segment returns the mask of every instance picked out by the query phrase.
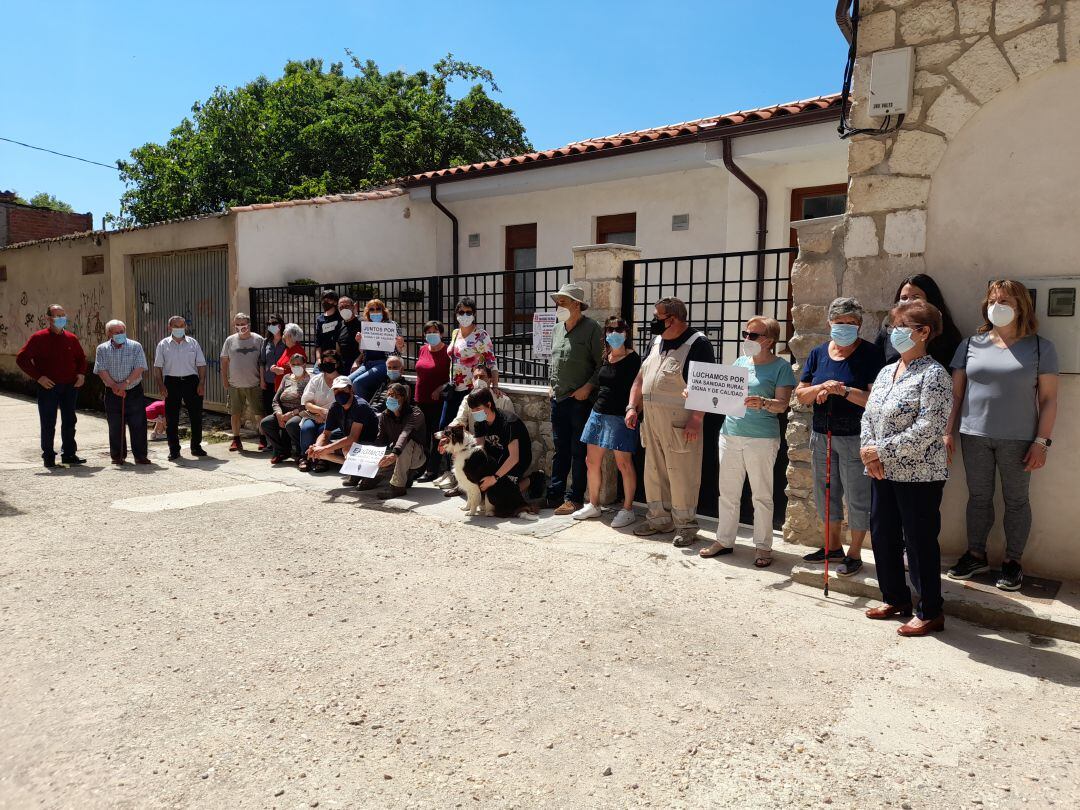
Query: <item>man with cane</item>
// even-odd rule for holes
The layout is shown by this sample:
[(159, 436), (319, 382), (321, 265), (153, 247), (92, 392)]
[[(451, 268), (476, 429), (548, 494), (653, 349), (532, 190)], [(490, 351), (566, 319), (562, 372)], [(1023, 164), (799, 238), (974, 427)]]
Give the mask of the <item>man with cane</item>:
[(142, 345), (127, 337), (125, 324), (118, 320), (110, 320), (106, 325), (107, 340), (96, 348), (94, 371), (105, 385), (105, 407), (109, 430), (110, 454), (114, 465), (122, 465), (126, 459), (127, 447), (125, 428), (130, 430), (132, 451), (136, 464), (151, 464), (148, 455), (147, 424), (142, 383), (142, 378), (148, 367)]

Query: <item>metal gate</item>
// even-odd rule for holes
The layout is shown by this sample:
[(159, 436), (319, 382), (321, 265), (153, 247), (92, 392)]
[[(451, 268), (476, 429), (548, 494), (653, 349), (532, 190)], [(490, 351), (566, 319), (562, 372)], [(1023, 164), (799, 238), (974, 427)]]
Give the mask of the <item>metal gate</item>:
[[(169, 334), (168, 319), (174, 315), (182, 315), (187, 321), (190, 335), (198, 340), (207, 359), (205, 405), (225, 406), (226, 394), (221, 382), (219, 355), (221, 345), (231, 331), (231, 319), (228, 304), (227, 248), (213, 248), (173, 253), (133, 257), (135, 304), (135, 335), (146, 351), (147, 360), (152, 372), (154, 351), (158, 342)], [(144, 386), (148, 395), (161, 396), (150, 373)]]

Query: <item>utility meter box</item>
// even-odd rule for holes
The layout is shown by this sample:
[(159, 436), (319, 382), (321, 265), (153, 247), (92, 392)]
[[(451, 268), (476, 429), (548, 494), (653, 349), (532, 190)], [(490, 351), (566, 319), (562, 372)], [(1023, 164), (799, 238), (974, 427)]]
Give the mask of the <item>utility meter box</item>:
[(1061, 373), (1080, 374), (1080, 309), (1077, 304), (1080, 293), (1080, 277), (1043, 277), (1018, 279), (1031, 293), (1036, 316), (1039, 324), (1039, 334), (1053, 342), (1058, 355)]
[(911, 105), (915, 67), (914, 47), (906, 47), (898, 49), (876, 52), (872, 55), (869, 97), (869, 115), (873, 117), (906, 114), (909, 110)]

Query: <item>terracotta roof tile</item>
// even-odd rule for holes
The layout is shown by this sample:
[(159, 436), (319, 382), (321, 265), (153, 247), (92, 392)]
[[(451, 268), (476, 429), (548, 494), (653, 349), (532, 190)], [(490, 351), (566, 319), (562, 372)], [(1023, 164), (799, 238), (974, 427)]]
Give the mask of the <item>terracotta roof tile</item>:
[(434, 180), (480, 175), (490, 172), (532, 166), (564, 158), (607, 151), (619, 153), (645, 147), (664, 141), (681, 139), (690, 140), (730, 127), (802, 116), (822, 111), (839, 110), (841, 99), (840, 93), (749, 110), (741, 111), (653, 128), (588, 139), (557, 148), (467, 165), (415, 174), (396, 181), (408, 185), (418, 185)]

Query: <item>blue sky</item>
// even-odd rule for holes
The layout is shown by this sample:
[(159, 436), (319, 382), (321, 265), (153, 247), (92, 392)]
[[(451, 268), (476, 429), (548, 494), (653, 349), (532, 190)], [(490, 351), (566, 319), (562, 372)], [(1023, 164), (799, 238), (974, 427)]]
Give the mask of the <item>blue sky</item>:
[[(518, 112), (535, 147), (544, 149), (588, 137), (676, 122), (840, 90), (846, 46), (833, 21), (833, 0), (714, 0), (710, 2), (537, 3), (507, 2), (297, 2), (230, 0), (226, 2), (54, 2), (10, 4), (4, 11), (5, 67), (0, 72), (0, 135), (110, 164), (147, 141), (163, 142), (195, 101), (206, 98), (216, 85), (235, 86), (262, 74), (277, 77), (286, 60), (321, 57), (326, 63), (345, 60), (345, 47), (385, 69), (413, 70), (428, 67), (447, 53), (492, 69), (501, 88), (500, 100)], [(0, 142), (0, 189), (16, 189), (25, 197), (45, 190), (94, 215), (95, 227), (107, 211), (118, 213), (123, 186), (115, 172)]]

